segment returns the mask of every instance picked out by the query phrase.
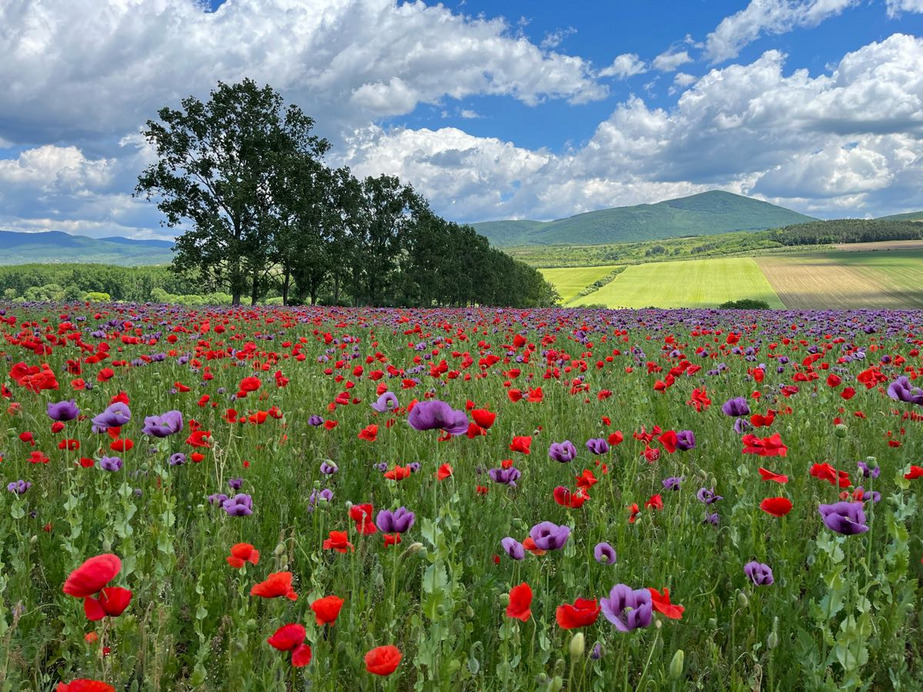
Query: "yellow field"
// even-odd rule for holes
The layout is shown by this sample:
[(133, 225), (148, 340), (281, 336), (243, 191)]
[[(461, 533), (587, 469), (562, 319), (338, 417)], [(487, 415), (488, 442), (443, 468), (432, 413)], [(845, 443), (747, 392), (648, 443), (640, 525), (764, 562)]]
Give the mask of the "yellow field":
[(545, 279), (555, 287), (561, 297), (563, 303), (567, 303), (573, 299), (586, 287), (607, 275), (615, 269), (615, 265), (589, 267), (567, 268), (539, 269)]

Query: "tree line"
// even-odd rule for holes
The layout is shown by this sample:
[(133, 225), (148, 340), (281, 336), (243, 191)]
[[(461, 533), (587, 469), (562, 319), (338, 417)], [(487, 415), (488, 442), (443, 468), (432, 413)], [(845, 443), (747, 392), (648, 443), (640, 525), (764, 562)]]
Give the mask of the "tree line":
[(916, 240), (923, 239), (923, 222), (904, 220), (876, 219), (838, 219), (826, 221), (817, 221), (789, 226), (766, 232), (774, 241), (787, 246), (832, 244), (841, 243), (856, 243), (899, 240)]
[(332, 169), (323, 162), (330, 142), (313, 134), (314, 121), (294, 105), (285, 106), (280, 95), (267, 85), (261, 88), (249, 79), (233, 85), (219, 84), (206, 103), (192, 96), (182, 100), (180, 110), (166, 107), (158, 111), (159, 120), (148, 120), (143, 133), (158, 158), (141, 173), (134, 193), (156, 201), (166, 226), (179, 229), (172, 268), (179, 275), (192, 276), (207, 290), (228, 292), (234, 305), (246, 298), (253, 304), (276, 292), (283, 304), (317, 302), (373, 306), (552, 305), (556, 298), (554, 291), (537, 270), (493, 248), (470, 227), (447, 221), (434, 213), (425, 199), (394, 176), (355, 178), (347, 167)]

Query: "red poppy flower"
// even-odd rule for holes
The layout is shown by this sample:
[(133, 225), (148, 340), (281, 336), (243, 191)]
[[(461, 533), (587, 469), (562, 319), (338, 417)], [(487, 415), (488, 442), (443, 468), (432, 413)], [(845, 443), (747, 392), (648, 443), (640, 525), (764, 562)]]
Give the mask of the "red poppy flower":
[(374, 648), (367, 653), (364, 658), (367, 672), (381, 676), (387, 676), (394, 672), (402, 659), (402, 655), (399, 649), (392, 645), (387, 645)]
[(367, 503), (360, 505), (353, 505), (349, 511), (350, 518), (356, 523), (356, 529), (359, 534), (364, 535), (370, 535), (376, 533), (377, 529), (372, 519), (374, 512), (372, 504)]
[(344, 601), (340, 598), (334, 595), (330, 595), (316, 600), (311, 604), (311, 609), (315, 614), (317, 625), (333, 624), (336, 620), (339, 614)]
[(473, 409), (471, 413), (475, 423), (481, 428), (487, 430), (492, 426), (496, 418), (496, 414), (485, 409)]
[(788, 482), (788, 477), (784, 475), (777, 474), (766, 469), (762, 467), (758, 469), (763, 481), (773, 481), (778, 483), (783, 484)]
[(685, 609), (683, 605), (671, 604), (670, 599), (669, 589), (664, 588), (662, 595), (658, 590), (651, 588), (647, 588), (651, 595), (653, 609), (671, 619), (681, 619)]
[(267, 641), (273, 648), (282, 651), (291, 651), (304, 642), (306, 635), (306, 631), (305, 627), (299, 624), (286, 624), (278, 629)]
[(912, 465), (910, 468), (910, 472), (904, 475), (904, 478), (908, 480), (912, 480), (923, 477), (923, 467)]
[(560, 605), (556, 610), (556, 620), (558, 625), (564, 629), (573, 629), (588, 626), (594, 623), (597, 619), (600, 612), (600, 607), (595, 599), (586, 599), (578, 598), (573, 605), (569, 604)]
[(84, 611), (87, 618), (91, 621), (97, 621), (107, 616), (114, 617), (121, 615), (130, 603), (133, 593), (128, 589), (117, 587), (106, 587), (101, 590), (99, 599), (88, 597), (84, 599)]
[(258, 390), (261, 385), (261, 380), (257, 377), (251, 376), (242, 379), (239, 386), (239, 389), (244, 392), (252, 392)]
[(620, 445), (624, 438), (623, 432), (619, 431), (615, 431), (608, 436), (607, 441), (610, 446)]
[(640, 512), (639, 506), (636, 503), (629, 506), (630, 514), (628, 521), (631, 524), (635, 523), (637, 516)]
[(585, 469), (580, 476), (575, 477), (578, 488), (588, 489), (597, 483), (599, 483), (592, 471), (588, 469)]
[(813, 464), (810, 470), (810, 475), (821, 480), (825, 480), (832, 485), (844, 488), (849, 487), (851, 483), (848, 472), (842, 470), (838, 471), (832, 467), (828, 462), (823, 464)]
[(400, 544), (402, 541), (401, 534), (397, 533), (383, 535), (384, 543), (385, 547), (387, 547)]
[(119, 557), (113, 554), (105, 554), (87, 559), (81, 566), (71, 572), (63, 587), (64, 593), (80, 598), (84, 598), (95, 595), (100, 591), (117, 575), (121, 568), (121, 562)]
[(453, 475), (453, 470), (451, 465), (447, 463), (443, 463), (437, 471), (436, 476), (437, 480), (442, 481), (449, 477)]
[(231, 555), (226, 558), (229, 565), (234, 568), (239, 569), (243, 567), (245, 563), (249, 562), (254, 565), (258, 564), (260, 554), (251, 544), (245, 543), (238, 543), (231, 547)]
[(793, 507), (792, 503), (789, 499), (782, 497), (765, 498), (760, 505), (761, 510), (775, 517), (782, 517), (789, 513)]
[(650, 509), (662, 510), (664, 506), (661, 494), (656, 494), (651, 496), (645, 504), (645, 508)]
[(378, 425), (374, 424), (370, 424), (359, 433), (358, 436), (359, 439), (366, 440), (372, 442), (376, 440), (378, 431)]
[(196, 430), (190, 434), (186, 441), (190, 446), (201, 448), (210, 448), (211, 444), (209, 440), (211, 433), (208, 431)]
[(520, 452), (527, 455), (530, 454), (530, 447), (532, 440), (531, 436), (514, 436), (512, 443), (508, 446), (511, 451)]
[(760, 456), (787, 456), (787, 447), (783, 444), (779, 434), (775, 432), (772, 436), (764, 438), (759, 438), (752, 434), (745, 435), (742, 439), (744, 445), (743, 454), (757, 454)]
[(405, 479), (411, 475), (411, 471), (409, 466), (402, 466), (396, 465), (394, 468), (388, 471), (383, 474), (386, 479), (398, 481)]
[(557, 486), (553, 492), (553, 497), (556, 503), (565, 507), (574, 508), (579, 508), (590, 498), (581, 487), (575, 494), (563, 486)]
[(531, 610), (530, 608), (533, 595), (531, 588), (526, 582), (512, 588), (509, 594), (509, 603), (506, 609), (506, 616), (512, 618), (518, 619), (522, 621), (527, 621), (531, 616)]
[(57, 685), (56, 692), (115, 692), (115, 688), (107, 683), (101, 681), (89, 679), (76, 679), (68, 683), (61, 682)]
[(523, 547), (531, 553), (537, 556), (543, 556), (547, 551), (538, 548), (533, 539), (529, 535), (523, 542)]
[(668, 453), (672, 454), (676, 452), (678, 439), (675, 431), (669, 430), (658, 437), (658, 439), (664, 447)]
[(348, 549), (354, 549), (353, 545), (347, 540), (347, 533), (343, 531), (329, 531), (329, 538), (323, 542), (323, 548), (336, 550), (337, 552), (346, 553)]
[(266, 598), (285, 597), (293, 601), (297, 600), (298, 596), (292, 586), (292, 572), (283, 572), (271, 573), (266, 580), (255, 585), (251, 588), (250, 595)]

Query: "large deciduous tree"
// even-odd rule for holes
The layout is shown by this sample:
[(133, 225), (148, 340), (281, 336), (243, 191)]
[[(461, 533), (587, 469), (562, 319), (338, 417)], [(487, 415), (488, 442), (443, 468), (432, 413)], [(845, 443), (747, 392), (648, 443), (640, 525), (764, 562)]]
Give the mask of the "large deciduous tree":
[(327, 141), (310, 134), (315, 122), (294, 105), (284, 106), (281, 96), (268, 85), (260, 88), (250, 79), (230, 86), (220, 82), (206, 103), (192, 96), (182, 100), (182, 109), (161, 108), (158, 121), (149, 120), (142, 133), (154, 148), (158, 160), (142, 171), (135, 192), (157, 200), (157, 206), (165, 214), (167, 226), (187, 229), (177, 238), (173, 266), (179, 273), (197, 272), (205, 284), (214, 290), (225, 289), (237, 305), (246, 291), (255, 305), (279, 259), (277, 235), (291, 232), (292, 213), (279, 210), (291, 206), (281, 199), (284, 180), (291, 181), (295, 169), (307, 170), (330, 148)]

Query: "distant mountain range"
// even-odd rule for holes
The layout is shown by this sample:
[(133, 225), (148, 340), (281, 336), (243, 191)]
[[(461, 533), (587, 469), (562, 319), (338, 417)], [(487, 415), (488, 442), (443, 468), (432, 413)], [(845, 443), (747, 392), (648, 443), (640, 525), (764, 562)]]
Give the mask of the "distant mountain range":
[(28, 233), (9, 231), (0, 231), (0, 264), (7, 265), (34, 263), (96, 263), (129, 266), (165, 264), (172, 260), (172, 242), (160, 240), (135, 240), (122, 237), (110, 237), (97, 239), (55, 231)]
[(816, 219), (773, 204), (722, 191), (711, 191), (695, 195), (656, 203), (599, 210), (549, 222), (526, 220), (512, 220), (476, 223), (473, 227), (497, 247), (517, 247), (543, 245), (595, 245), (654, 240), (685, 236), (708, 235), (734, 231), (761, 230), (808, 222)]

